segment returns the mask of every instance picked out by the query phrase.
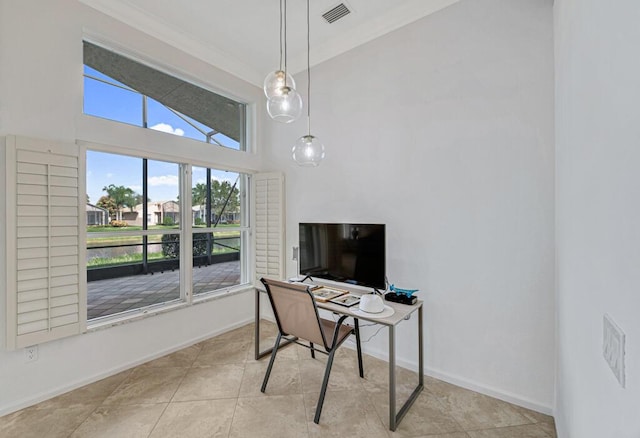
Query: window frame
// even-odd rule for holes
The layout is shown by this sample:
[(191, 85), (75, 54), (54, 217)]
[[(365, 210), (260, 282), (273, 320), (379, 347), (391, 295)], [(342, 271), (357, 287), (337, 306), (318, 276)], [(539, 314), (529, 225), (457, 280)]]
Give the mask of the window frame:
[[(180, 302), (172, 301), (113, 315), (98, 319), (86, 321), (88, 331), (116, 325), (123, 322), (136, 320), (210, 301), (232, 294), (242, 293), (253, 288), (252, 275), (253, 267), (250, 261), (254, 257), (250, 242), (253, 232), (250, 220), (252, 206), (250, 184), (255, 172), (250, 170), (232, 170), (245, 176), (245, 183), (240, 194), (242, 206), (241, 213), (243, 220), (239, 230), (241, 234), (241, 251), (240, 255), (241, 283), (209, 292), (195, 295), (193, 291), (193, 280), (192, 237), (193, 233), (191, 213), (192, 209), (191, 191), (193, 166), (204, 167), (201, 162), (196, 163), (183, 157), (171, 156), (83, 141), (78, 141), (80, 159), (86, 176), (86, 165), (87, 151), (91, 151), (121, 155), (142, 159), (164, 161), (178, 164), (180, 169), (180, 183), (179, 190), (181, 202), (180, 214), (181, 228), (161, 231), (153, 230), (117, 231), (119, 236), (132, 235), (180, 234), (180, 240), (185, 243), (180, 245)], [(86, 224), (84, 225), (80, 245), (86, 252), (87, 239)], [(205, 166), (218, 170), (227, 170), (219, 163), (209, 163)], [(88, 296), (88, 290), (85, 278), (84, 288)], [(86, 182), (83, 188), (86, 197)], [(83, 265), (86, 273), (86, 265)]]
[[(209, 146), (217, 146), (224, 150), (242, 154), (255, 154), (257, 150), (256, 139), (256, 100), (262, 98), (261, 92), (256, 96), (243, 96), (229, 92), (197, 78), (191, 74), (174, 66), (164, 65), (157, 60), (150, 61), (148, 57), (140, 54), (129, 48), (125, 48), (116, 43), (105, 41), (100, 37), (84, 33), (82, 43), (86, 42), (111, 52), (119, 56), (191, 85), (233, 101), (244, 106), (239, 121), (243, 125), (240, 132), (239, 149), (234, 149), (221, 145), (216, 141), (210, 142), (197, 140), (185, 137), (193, 141)], [(128, 125), (145, 129), (149, 129), (145, 124), (144, 119), (142, 126), (134, 125), (124, 122), (84, 113), (84, 84), (85, 76), (83, 59), (82, 88), (82, 103), (80, 113), (81, 117), (97, 119), (111, 123)], [(125, 83), (123, 87), (98, 79), (93, 79), (109, 85), (129, 90), (147, 98), (155, 100), (151, 97), (130, 88)], [(174, 112), (176, 111), (156, 101), (169, 110)], [(220, 133), (216, 132), (212, 137)], [(117, 82), (114, 78), (109, 79)]]

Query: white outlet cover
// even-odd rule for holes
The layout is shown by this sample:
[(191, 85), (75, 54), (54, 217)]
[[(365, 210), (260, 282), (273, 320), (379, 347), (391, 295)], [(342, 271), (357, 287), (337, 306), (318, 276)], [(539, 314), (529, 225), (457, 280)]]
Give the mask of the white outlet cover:
[(624, 389), (625, 385), (625, 369), (624, 365), (625, 351), (625, 335), (621, 328), (617, 326), (613, 320), (609, 315), (605, 314), (603, 318), (603, 355), (620, 384)]
[(34, 361), (38, 359), (38, 348), (37, 344), (32, 346), (26, 347), (24, 351), (26, 360), (28, 362)]

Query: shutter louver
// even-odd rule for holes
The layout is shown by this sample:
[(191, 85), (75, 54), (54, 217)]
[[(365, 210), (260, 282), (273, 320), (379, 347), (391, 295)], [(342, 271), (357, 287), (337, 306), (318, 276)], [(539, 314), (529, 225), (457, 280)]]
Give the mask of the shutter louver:
[(280, 279), (284, 278), (284, 182), (284, 176), (279, 173), (253, 175), (254, 210), (255, 218), (255, 284), (259, 284), (260, 278), (265, 277)]
[(80, 225), (81, 185), (80, 168), (78, 146), (71, 144), (62, 144), (18, 137), (7, 137), (7, 241), (8, 347), (19, 348), (82, 332), (83, 303), (80, 286), (84, 273), (80, 271)]

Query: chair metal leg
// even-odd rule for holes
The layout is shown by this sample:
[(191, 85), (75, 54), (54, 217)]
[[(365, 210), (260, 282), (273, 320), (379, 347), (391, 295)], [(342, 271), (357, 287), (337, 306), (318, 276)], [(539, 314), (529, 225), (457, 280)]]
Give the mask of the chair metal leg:
[(314, 344), (312, 343), (310, 343), (311, 357), (315, 359), (315, 353)]
[(327, 361), (323, 382), (317, 406), (314, 421), (314, 423), (318, 424), (320, 418), (325, 396), (326, 391), (328, 384), (330, 374), (333, 360), (336, 349), (333, 349), (329, 355)]
[(278, 333), (275, 344), (272, 351), (271, 356), (267, 370), (262, 384), (261, 391), (263, 393), (265, 392), (268, 381), (276, 356), (279, 345), (281, 340), (282, 334)]
[(363, 365), (362, 357), (361, 342), (359, 327), (359, 321), (356, 317), (354, 320), (357, 349), (358, 362), (359, 368), (359, 374), (361, 378), (364, 378)]

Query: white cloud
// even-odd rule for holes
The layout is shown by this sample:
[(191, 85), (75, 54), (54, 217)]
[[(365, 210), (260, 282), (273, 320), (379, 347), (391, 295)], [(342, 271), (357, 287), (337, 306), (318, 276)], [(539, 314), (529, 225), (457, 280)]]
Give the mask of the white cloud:
[(109, 180), (110, 179), (115, 175), (112, 173), (107, 173), (106, 176)]
[(149, 128), (151, 129), (159, 131), (176, 135), (181, 136), (185, 135), (184, 134), (184, 130), (177, 128), (174, 129), (171, 125), (164, 123), (159, 123)]
[(141, 193), (142, 191), (142, 186), (140, 185), (133, 185), (129, 186), (129, 188), (136, 192)]
[(148, 184), (151, 186), (178, 186), (179, 180), (177, 175), (164, 175), (160, 176), (153, 176), (148, 178)]

